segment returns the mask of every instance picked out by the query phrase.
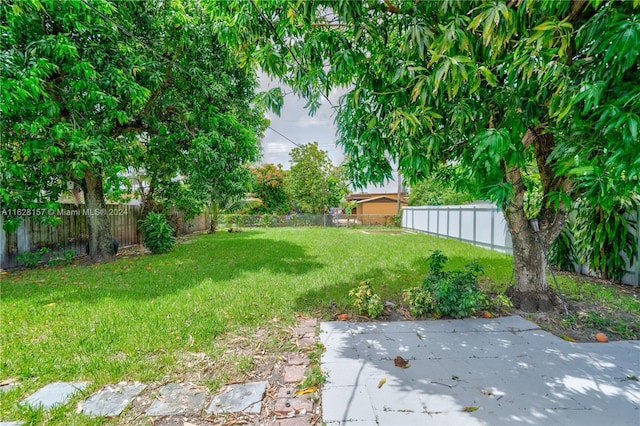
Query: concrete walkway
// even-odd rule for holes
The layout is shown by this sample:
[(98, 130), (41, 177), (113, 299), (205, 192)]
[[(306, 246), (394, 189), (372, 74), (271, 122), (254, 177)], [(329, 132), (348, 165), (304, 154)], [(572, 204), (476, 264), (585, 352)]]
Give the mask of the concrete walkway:
[(322, 390), (323, 421), (328, 425), (390, 425), (640, 425), (640, 341), (629, 341), (606, 343), (570, 343), (542, 330), (535, 324), (516, 316), (502, 318), (374, 323), (329, 322), (321, 324), (320, 339), (327, 349), (322, 357), (322, 368), (329, 376)]

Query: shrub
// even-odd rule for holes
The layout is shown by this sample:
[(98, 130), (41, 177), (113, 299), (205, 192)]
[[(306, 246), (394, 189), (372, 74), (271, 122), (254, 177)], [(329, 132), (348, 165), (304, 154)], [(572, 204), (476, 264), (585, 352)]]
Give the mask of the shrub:
[(17, 260), (25, 266), (29, 268), (35, 268), (42, 260), (44, 255), (50, 252), (49, 248), (44, 247), (34, 251), (27, 251), (22, 253), (17, 256)]
[(155, 254), (164, 253), (170, 251), (175, 245), (176, 241), (173, 227), (171, 225), (164, 214), (160, 213), (151, 212), (141, 221), (140, 226), (144, 234), (144, 244)]
[(403, 300), (410, 313), (413, 317), (423, 317), (431, 314), (434, 310), (434, 303), (433, 296), (429, 291), (422, 287), (413, 287), (403, 291)]
[(444, 271), (443, 268), (449, 258), (437, 249), (428, 257), (429, 272), (423, 283), (422, 287), (407, 290), (404, 295), (404, 301), (412, 315), (419, 316), (430, 314), (436, 317), (446, 316), (459, 318), (470, 316), (486, 303), (487, 297), (478, 287), (477, 277), (482, 273), (482, 267), (475, 262), (465, 266), (464, 271)]
[(513, 305), (510, 299), (504, 294), (499, 294), (489, 297), (485, 297), (483, 301), (484, 309), (495, 313), (504, 314), (509, 313), (513, 309)]
[(557, 269), (566, 271), (575, 272), (575, 268), (574, 263), (577, 263), (578, 260), (575, 248), (576, 244), (575, 244), (572, 231), (570, 226), (565, 226), (559, 235), (549, 247), (548, 258), (550, 263)]
[(354, 299), (354, 305), (359, 313), (374, 318), (378, 317), (383, 311), (383, 304), (381, 298), (373, 290), (371, 284), (368, 280), (365, 280), (356, 288), (349, 291), (349, 295)]
[(581, 199), (576, 203), (577, 215), (575, 222), (572, 226), (573, 235), (579, 260), (606, 280), (610, 279), (620, 282), (625, 273), (626, 268), (633, 264), (637, 250), (637, 241), (635, 235), (638, 224), (631, 218), (625, 216), (626, 212), (631, 212), (638, 208), (638, 196), (620, 197), (612, 195), (606, 204), (604, 202), (599, 204), (587, 199)]
[(75, 256), (75, 251), (73, 250), (65, 250), (63, 254), (64, 256), (65, 257), (61, 257), (59, 252), (55, 257), (53, 256), (51, 257), (47, 263), (47, 265), (52, 266), (62, 265), (71, 263), (73, 260)]

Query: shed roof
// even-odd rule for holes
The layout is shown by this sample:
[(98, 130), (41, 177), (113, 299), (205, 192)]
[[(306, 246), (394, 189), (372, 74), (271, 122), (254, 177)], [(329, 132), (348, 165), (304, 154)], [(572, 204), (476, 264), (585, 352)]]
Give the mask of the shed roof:
[[(397, 203), (398, 201), (397, 197), (393, 197), (385, 195), (375, 197), (357, 201), (358, 204), (365, 203), (380, 201), (390, 202)], [(400, 202), (406, 204), (406, 201), (401, 199)]]

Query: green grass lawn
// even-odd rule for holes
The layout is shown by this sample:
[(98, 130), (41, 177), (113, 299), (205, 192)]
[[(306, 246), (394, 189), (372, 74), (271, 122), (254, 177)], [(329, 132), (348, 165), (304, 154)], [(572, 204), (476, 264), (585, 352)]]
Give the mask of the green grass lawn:
[[(261, 332), (263, 349), (270, 351), (287, 350), (286, 342), (297, 315), (328, 319), (335, 313), (352, 311), (349, 290), (368, 278), (384, 299), (399, 302), (401, 290), (419, 284), (427, 271), (426, 257), (437, 248), (451, 258), (446, 268), (457, 269), (476, 259), (485, 269), (485, 287), (498, 292), (511, 281), (512, 261), (510, 256), (474, 247), (460, 242), (416, 234), (367, 233), (354, 229), (318, 228), (251, 229), (241, 233), (192, 236), (169, 254), (119, 257), (115, 262), (89, 266), (73, 265), (24, 271), (2, 275), (0, 304), (2, 360), (0, 380), (18, 379), (24, 386), (2, 395), (1, 414), (3, 420), (25, 418), (42, 419), (42, 413), (26, 413), (15, 404), (44, 384), (55, 381), (82, 380), (91, 382), (90, 392), (110, 383), (125, 381), (163, 382), (179, 379), (205, 368), (194, 359), (206, 359), (208, 367), (201, 382), (212, 390), (252, 369), (253, 357), (250, 351), (236, 351), (236, 346), (251, 345), (251, 337)], [(76, 416), (74, 422), (92, 423)]]

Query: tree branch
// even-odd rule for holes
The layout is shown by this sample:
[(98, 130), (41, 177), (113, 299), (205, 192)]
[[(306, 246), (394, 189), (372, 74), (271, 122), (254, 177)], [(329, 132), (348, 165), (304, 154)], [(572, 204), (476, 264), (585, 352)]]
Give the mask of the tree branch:
[(505, 168), (503, 163), (503, 170), (506, 181), (512, 185), (514, 192), (513, 198), (504, 208), (506, 215), (512, 217), (510, 231), (513, 233), (518, 233), (526, 231), (528, 228), (528, 223), (524, 209), (524, 196), (526, 192), (526, 188), (522, 179), (522, 173), (520, 167), (516, 166)]
[(148, 115), (150, 109), (152, 105), (159, 96), (168, 88), (170, 81), (170, 77), (171, 65), (168, 65), (165, 72), (165, 78), (162, 85), (154, 91), (154, 92), (146, 103), (143, 111), (144, 115)]
[(403, 12), (398, 8), (392, 4), (390, 0), (383, 0), (385, 4), (387, 7), (387, 11), (391, 13), (399, 14)]
[(139, 122), (134, 122), (124, 126), (117, 126), (112, 132), (110, 136), (113, 137), (118, 137), (126, 133), (139, 133), (144, 132), (152, 134), (157, 134), (157, 131), (154, 131), (144, 124)]
[(550, 244), (560, 233), (565, 223), (570, 207), (561, 202), (556, 209), (554, 206), (550, 206), (549, 195), (556, 193), (564, 193), (571, 196), (574, 184), (572, 180), (565, 175), (557, 175), (553, 170), (555, 162), (550, 160), (550, 157), (555, 148), (555, 140), (552, 133), (543, 133), (543, 125), (528, 129), (535, 135), (533, 140), (536, 159), (543, 189), (543, 197), (541, 210), (539, 214), (541, 233), (546, 245)]
[(569, 22), (573, 22), (578, 19), (582, 11), (587, 4), (587, 0), (571, 0), (570, 7), (569, 15), (568, 15), (567, 19)]
[(521, 143), (522, 143), (525, 149), (534, 141), (535, 137), (534, 133), (532, 128), (528, 128), (527, 130), (521, 139)]

